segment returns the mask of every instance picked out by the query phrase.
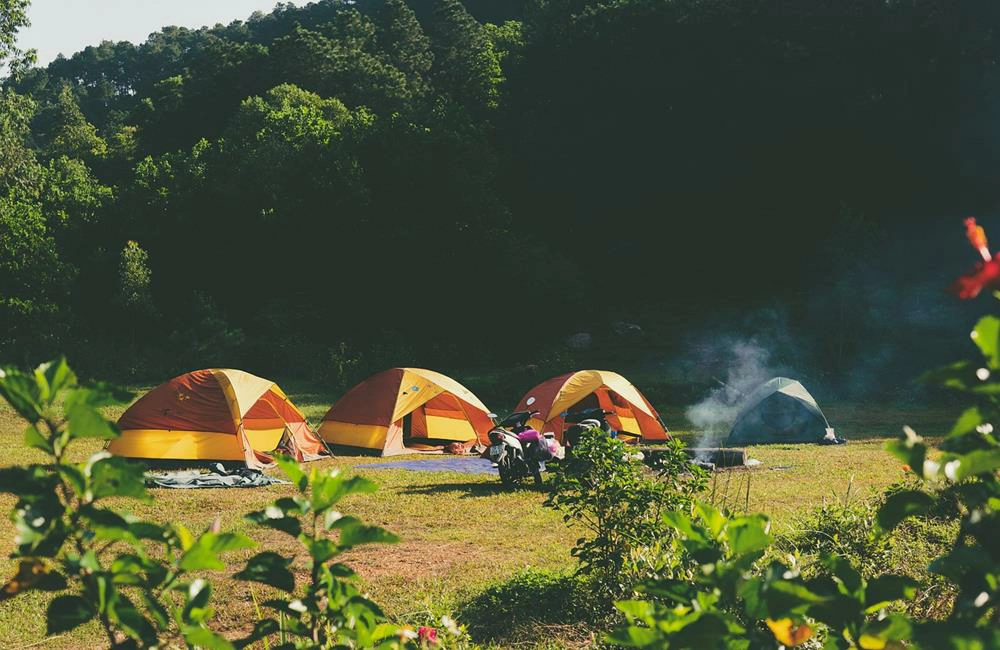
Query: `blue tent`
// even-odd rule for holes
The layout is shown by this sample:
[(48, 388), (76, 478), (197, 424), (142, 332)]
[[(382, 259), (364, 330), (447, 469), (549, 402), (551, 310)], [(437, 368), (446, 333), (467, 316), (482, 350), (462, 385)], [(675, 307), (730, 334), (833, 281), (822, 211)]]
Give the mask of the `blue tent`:
[(737, 446), (749, 444), (821, 442), (826, 434), (829, 423), (816, 401), (800, 382), (787, 378), (779, 377), (767, 381), (749, 393), (739, 414), (734, 423), (727, 442), (727, 446)]

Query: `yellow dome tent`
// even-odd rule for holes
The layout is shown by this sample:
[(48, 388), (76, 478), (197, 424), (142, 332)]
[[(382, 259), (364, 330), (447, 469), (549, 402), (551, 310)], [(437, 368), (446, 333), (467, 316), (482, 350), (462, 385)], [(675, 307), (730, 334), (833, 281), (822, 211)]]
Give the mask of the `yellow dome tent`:
[(330, 408), (317, 431), (324, 440), (334, 445), (373, 450), (384, 456), (424, 452), (441, 452), (444, 444), (451, 442), (487, 442), (489, 431), (493, 425), (488, 409), (473, 393), (453, 379), (433, 371), (416, 368), (393, 368), (377, 374), (355, 386)]
[(310, 428), (303, 415), (274, 382), (239, 370), (225, 369), (207, 369), (190, 372), (174, 378), (150, 391), (128, 408), (117, 423), (123, 434), (109, 443), (108, 450), (115, 455), (137, 458), (181, 460), (225, 460), (244, 461), (250, 467), (259, 468), (272, 462), (269, 453), (283, 445), (300, 460), (313, 460), (324, 453), (324, 445)]

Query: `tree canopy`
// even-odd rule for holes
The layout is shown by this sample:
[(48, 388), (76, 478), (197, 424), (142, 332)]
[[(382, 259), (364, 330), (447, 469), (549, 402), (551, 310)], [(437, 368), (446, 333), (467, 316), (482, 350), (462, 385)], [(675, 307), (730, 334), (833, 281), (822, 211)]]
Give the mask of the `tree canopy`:
[[(894, 228), (929, 222), (942, 212), (988, 210), (996, 206), (1000, 135), (992, 120), (1000, 94), (997, 66), (1000, 7), (988, 1), (780, 0), (533, 0), (505, 3), (451, 0), (321, 0), (301, 7), (282, 3), (269, 13), (201, 29), (165, 27), (142, 43), (104, 42), (41, 67), (20, 64), (0, 89), (0, 303), (5, 310), (4, 346), (27, 359), (80, 345), (83, 364), (110, 364), (123, 355), (161, 369), (192, 361), (161, 346), (208, 327), (241, 344), (231, 352), (267, 370), (284, 358), (323, 360), (347, 344), (360, 355), (402, 339), (443, 363), (522, 362), (576, 330), (652, 314), (665, 335), (712, 313), (721, 304), (734, 308), (777, 297), (802, 306), (792, 317), (811, 319), (802, 291), (831, 284), (816, 259), (838, 245), (836, 264), (870, 256), (870, 242)], [(15, 34), (25, 23), (26, 0), (0, 0), (0, 64), (17, 57)], [(136, 312), (119, 275), (141, 259), (143, 310)], [(127, 353), (114, 346), (133, 318), (144, 318), (145, 336)], [(861, 332), (865, 306), (842, 309), (842, 332)]]

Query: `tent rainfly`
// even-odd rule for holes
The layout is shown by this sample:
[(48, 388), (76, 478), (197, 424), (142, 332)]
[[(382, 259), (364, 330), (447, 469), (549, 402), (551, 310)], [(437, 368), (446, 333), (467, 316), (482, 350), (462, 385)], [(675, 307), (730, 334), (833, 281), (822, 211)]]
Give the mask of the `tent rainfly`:
[(486, 406), (470, 391), (455, 380), (437, 372), (416, 368), (393, 368), (377, 374), (355, 386), (333, 405), (324, 417), (318, 431), (321, 437), (331, 444), (375, 451), (384, 456), (412, 453), (441, 453), (444, 444), (455, 442), (469, 443), (475, 441), (488, 443), (488, 433), (493, 424)]
[(814, 398), (799, 381), (778, 376), (762, 384), (748, 394), (735, 421), (727, 441), (727, 446), (737, 446), (749, 444), (821, 442), (830, 430), (828, 421)]
[(244, 461), (249, 467), (258, 469), (272, 463), (271, 453), (281, 445), (300, 460), (313, 460), (326, 453), (323, 443), (309, 427), (303, 415), (274, 382), (239, 370), (225, 369), (204, 369), (178, 376), (150, 391), (128, 408), (117, 423), (123, 434), (109, 443), (108, 450), (115, 455), (151, 459)]
[(565, 414), (581, 410), (599, 407), (614, 414), (607, 416), (608, 421), (617, 431), (626, 433), (646, 441), (664, 441), (670, 438), (665, 426), (656, 411), (642, 393), (623, 377), (615, 372), (596, 370), (586, 370), (569, 373), (550, 379), (534, 387), (523, 396), (516, 411), (539, 410), (540, 414), (537, 418), (530, 420), (528, 424), (542, 432), (552, 431), (558, 439), (562, 440)]

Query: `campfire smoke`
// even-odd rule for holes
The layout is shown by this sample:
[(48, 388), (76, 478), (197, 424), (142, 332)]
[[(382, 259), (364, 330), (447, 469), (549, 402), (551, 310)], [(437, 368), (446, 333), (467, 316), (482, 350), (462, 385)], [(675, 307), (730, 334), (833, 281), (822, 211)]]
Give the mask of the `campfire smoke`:
[(771, 367), (769, 351), (753, 340), (733, 342), (720, 352), (730, 361), (725, 380), (716, 379), (719, 386), (711, 390), (706, 398), (686, 410), (686, 417), (702, 434), (693, 448), (703, 452), (696, 460), (709, 462), (711, 449), (717, 447), (723, 442), (740, 410), (747, 394), (760, 384), (779, 374), (779, 369)]

